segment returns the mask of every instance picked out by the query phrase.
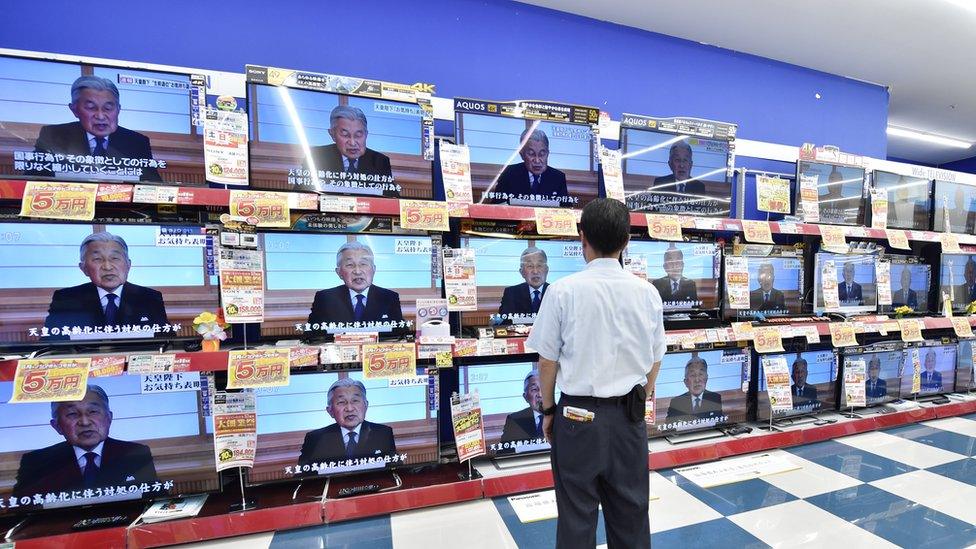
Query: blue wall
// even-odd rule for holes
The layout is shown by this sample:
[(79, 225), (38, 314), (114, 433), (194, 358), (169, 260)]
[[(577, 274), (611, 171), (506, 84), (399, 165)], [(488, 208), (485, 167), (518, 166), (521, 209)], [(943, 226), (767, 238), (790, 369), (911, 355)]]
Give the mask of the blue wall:
[[(96, 11), (109, 32), (92, 32), (92, 5), (43, 0), (8, 3), (0, 20), (0, 47), (95, 56), (242, 72), (245, 62), (406, 82), (425, 81), (436, 83), (438, 96), (462, 95), (492, 99), (548, 99), (595, 105), (617, 117), (622, 111), (660, 116), (684, 115), (738, 122), (742, 138), (798, 145), (805, 141), (836, 145), (849, 152), (885, 158), (888, 94), (884, 88), (770, 60), (532, 6), (497, 0), (436, 0), (403, 2), (396, 0), (361, 0), (357, 2), (281, 0), (274, 2), (241, 0), (217, 11), (211, 3), (171, 0), (164, 3), (103, 0)], [(226, 30), (206, 36), (203, 24), (224, 24)]]
[(938, 167), (949, 170), (971, 173), (976, 173), (976, 156), (969, 158), (944, 164), (943, 164)]

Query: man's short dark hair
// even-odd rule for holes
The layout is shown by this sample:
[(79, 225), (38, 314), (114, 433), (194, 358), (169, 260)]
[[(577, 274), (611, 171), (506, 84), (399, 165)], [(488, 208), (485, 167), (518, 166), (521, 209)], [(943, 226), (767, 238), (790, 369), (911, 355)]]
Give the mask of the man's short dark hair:
[(601, 198), (592, 201), (585, 206), (582, 212), (579, 227), (592, 247), (603, 256), (622, 250), (628, 242), (630, 230), (630, 214), (626, 207), (623, 203), (613, 199)]

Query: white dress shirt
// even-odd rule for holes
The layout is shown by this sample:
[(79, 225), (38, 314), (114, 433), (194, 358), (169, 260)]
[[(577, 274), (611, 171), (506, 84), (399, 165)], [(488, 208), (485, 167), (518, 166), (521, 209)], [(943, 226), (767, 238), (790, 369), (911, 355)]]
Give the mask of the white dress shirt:
[[(85, 454), (90, 451), (76, 446), (72, 446), (74, 451), (79, 468), (83, 473), (86, 465)], [(96, 467), (101, 467), (104, 442), (104, 440), (91, 450), (96, 456), (94, 460)]]
[(662, 360), (666, 350), (662, 300), (654, 286), (623, 269), (616, 259), (600, 258), (590, 261), (584, 270), (565, 277), (550, 285), (526, 345), (544, 358), (558, 362), (557, 386), (561, 392), (574, 396), (613, 397), (627, 395), (635, 385), (644, 384), (653, 364)]

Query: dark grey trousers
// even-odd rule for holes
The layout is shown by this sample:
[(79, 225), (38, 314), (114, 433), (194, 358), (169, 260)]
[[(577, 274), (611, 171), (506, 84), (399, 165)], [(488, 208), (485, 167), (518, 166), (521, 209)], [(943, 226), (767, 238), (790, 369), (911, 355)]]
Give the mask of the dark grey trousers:
[[(623, 402), (562, 395), (556, 413), (551, 457), (558, 513), (556, 545), (558, 549), (595, 547), (598, 518), (598, 505), (602, 505), (609, 548), (651, 548), (648, 509), (649, 477), (646, 424), (642, 421), (630, 422)], [(563, 417), (563, 408), (567, 405), (587, 409), (595, 414), (593, 422), (578, 422)]]

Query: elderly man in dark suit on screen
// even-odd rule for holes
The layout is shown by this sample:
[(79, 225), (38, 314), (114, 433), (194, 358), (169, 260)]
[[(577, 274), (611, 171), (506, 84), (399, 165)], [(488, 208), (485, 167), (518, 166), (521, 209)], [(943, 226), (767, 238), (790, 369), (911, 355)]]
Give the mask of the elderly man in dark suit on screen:
[(499, 310), (499, 314), (507, 314), (528, 315), (537, 313), (549, 285), (546, 280), (549, 271), (546, 252), (533, 246), (525, 249), (520, 255), (520, 264), (519, 273), (526, 282), (505, 288)]
[(818, 400), (817, 387), (807, 384), (808, 368), (807, 361), (799, 356), (793, 363), (791, 375), (793, 382), (791, 389), (794, 407), (798, 407), (802, 405), (812, 403)]
[(864, 304), (862, 289), (861, 285), (854, 281), (855, 271), (855, 265), (851, 262), (846, 262), (843, 267), (843, 280), (838, 286), (839, 301), (842, 306), (860, 306)]
[(666, 275), (651, 281), (658, 291), (666, 308), (675, 306), (680, 303), (690, 303), (692, 308), (698, 306), (697, 286), (695, 281), (683, 276), (683, 251), (671, 245), (665, 252), (663, 265)]
[(918, 308), (918, 297), (916, 291), (911, 289), (911, 272), (908, 266), (904, 266), (900, 274), (900, 289), (893, 293), (892, 298), (892, 307), (907, 306), (914, 310)]
[(759, 288), (750, 292), (750, 309), (758, 311), (781, 311), (786, 309), (785, 302), (785, 297), (782, 291), (773, 287), (775, 276), (775, 271), (774, 266), (770, 263), (762, 263), (758, 270)]
[[(367, 119), (361, 108), (345, 105), (338, 105), (332, 109), (330, 116), (330, 128), (327, 132), (334, 142), (328, 145), (313, 147), (310, 152), (315, 171), (330, 171), (340, 173), (392, 176), (391, 163), (389, 157), (366, 146), (369, 133)], [(313, 167), (306, 159), (307, 168), (311, 171)]]
[(336, 256), (336, 272), (344, 284), (328, 289), (318, 291), (315, 295), (308, 321), (310, 323), (350, 323), (360, 321), (390, 322), (403, 320), (402, 310), (398, 293), (372, 284), (376, 269), (373, 252), (370, 247), (358, 241), (352, 241), (341, 245)]
[(716, 418), (722, 415), (722, 396), (718, 393), (706, 390), (706, 386), (708, 379), (707, 362), (696, 354), (687, 363), (685, 367), (684, 383), (688, 391), (671, 399), (667, 412), (666, 421), (670, 422), (684, 419), (705, 418)]
[(521, 410), (507, 415), (500, 441), (502, 443), (545, 438), (542, 429), (542, 398), (537, 369), (532, 371), (524, 378), (524, 389), (522, 397), (529, 406)]
[(880, 378), (881, 365), (880, 360), (877, 356), (873, 356), (870, 360), (868, 366), (868, 378), (865, 382), (866, 392), (866, 398), (870, 401), (878, 400), (887, 396), (887, 385), (885, 380)]
[(569, 197), (565, 173), (548, 165), (549, 153), (549, 140), (546, 133), (533, 127), (523, 131), (520, 137), (521, 148), (519, 152), (522, 162), (508, 166), (501, 172), (494, 187), (489, 190), (509, 197), (484, 200), (490, 203), (499, 203), (514, 199), (527, 200), (534, 196), (538, 196), (540, 200), (552, 200), (563, 201)]
[(683, 140), (670, 145), (668, 167), (672, 170), (671, 174), (655, 178), (652, 185), (652, 190), (660, 190), (680, 194), (700, 195), (706, 192), (703, 182), (692, 178), (691, 173), (693, 165), (693, 154), (691, 146)]

